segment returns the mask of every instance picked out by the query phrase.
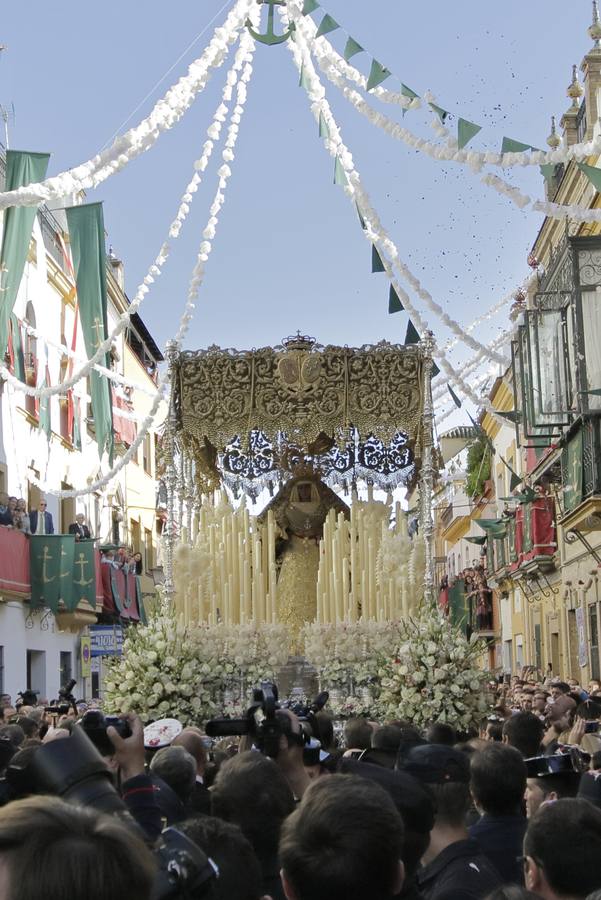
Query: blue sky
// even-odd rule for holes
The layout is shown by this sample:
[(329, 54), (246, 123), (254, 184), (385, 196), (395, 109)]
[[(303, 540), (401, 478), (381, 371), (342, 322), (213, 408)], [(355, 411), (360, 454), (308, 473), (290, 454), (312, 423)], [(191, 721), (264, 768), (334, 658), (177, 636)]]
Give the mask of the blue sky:
[[(383, 275), (370, 275), (370, 252), (346, 196), (332, 184), (332, 163), (321, 143), (287, 48), (260, 46), (217, 238), (187, 346), (194, 349), (212, 344), (243, 348), (275, 343), (298, 329), (325, 342), (356, 344), (384, 339), (403, 340), (407, 314), (388, 316), (388, 287)], [(499, 148), (504, 134), (544, 148), (552, 113), (559, 119), (570, 103), (565, 95), (572, 69), (592, 44), (586, 32), (592, 14), (590, 0), (487, 3), (478, 1), (410, 3), (399, 0), (327, 0), (325, 8), (358, 40), (419, 94), (430, 88), (441, 105), (487, 127), (471, 144), (476, 149)], [(62, 0), (58, 5), (33, 0), (25, 6), (13, 4), (3, 9), (0, 40), (8, 48), (0, 58), (0, 104), (16, 106), (16, 122), (10, 129), (11, 147), (52, 152), (50, 175), (80, 163), (100, 149), (185, 48), (223, 6), (223, 0), (161, 3), (106, 0), (100, 5)], [(456, 165), (438, 163), (393, 141), (360, 117), (333, 88), (327, 88), (331, 104), (374, 204), (404, 258), (439, 303), (465, 325), (519, 283), (527, 271), (526, 257), (540, 224), (541, 216), (521, 211), (480, 183), (477, 177)], [(109, 241), (124, 262), (130, 296), (160, 247), (203, 142), (224, 81), (225, 68), (216, 74), (184, 119), (149, 152), (88, 196), (104, 202)], [(163, 276), (141, 308), (142, 316), (161, 345), (173, 333), (215, 187), (212, 168)], [(205, 46), (213, 25), (129, 123), (135, 124)], [(543, 197), (542, 179), (535, 168), (510, 175), (527, 193)], [(424, 110), (408, 114), (404, 124), (424, 136), (433, 137)], [(507, 322), (503, 315), (484, 326), (477, 337), (487, 343)], [(428, 315), (440, 341), (449, 333)], [(454, 360), (468, 359), (472, 351), (456, 348)]]

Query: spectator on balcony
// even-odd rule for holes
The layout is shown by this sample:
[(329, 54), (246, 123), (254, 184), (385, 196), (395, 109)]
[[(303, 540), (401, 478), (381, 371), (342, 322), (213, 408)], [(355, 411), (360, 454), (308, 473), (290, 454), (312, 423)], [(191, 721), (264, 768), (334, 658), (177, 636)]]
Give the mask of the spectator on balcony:
[(78, 513), (76, 516), (76, 522), (69, 525), (68, 533), (75, 535), (76, 542), (83, 540), (91, 540), (91, 533), (89, 528), (85, 523), (85, 517), (83, 513)]
[(27, 512), (26, 501), (22, 498), (17, 500), (15, 512), (13, 518), (14, 527), (27, 534), (31, 534), (31, 527), (29, 514)]
[(40, 499), (37, 510), (31, 510), (30, 517), (31, 533), (35, 535), (54, 534), (54, 526), (52, 514), (47, 511), (47, 504), (44, 499)]
[(5, 492), (0, 492), (0, 525), (12, 527), (12, 515), (9, 510), (9, 495)]

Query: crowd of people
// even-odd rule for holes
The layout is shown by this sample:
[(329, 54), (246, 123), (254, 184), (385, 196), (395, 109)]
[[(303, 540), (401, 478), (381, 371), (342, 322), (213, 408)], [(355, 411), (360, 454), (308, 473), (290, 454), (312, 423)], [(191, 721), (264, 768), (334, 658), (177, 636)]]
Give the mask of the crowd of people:
[[(41, 497), (36, 509), (28, 511), (25, 499), (12, 496), (0, 491), (0, 526), (17, 530), (28, 535), (55, 535), (55, 526), (52, 514), (47, 511), (47, 501)], [(139, 575), (143, 574), (143, 561), (142, 554), (123, 544), (107, 544), (99, 547), (102, 562), (108, 563), (114, 567)], [(95, 539), (82, 512), (76, 514), (75, 521), (68, 526), (67, 533), (73, 535), (76, 542)]]
[(516, 679), (498, 687), (497, 705), (475, 734), (458, 734), (450, 723), (435, 722), (424, 732), (402, 721), (378, 723), (361, 718), (347, 721), (341, 734), (326, 710), (298, 717), (290, 708), (281, 708), (248, 736), (209, 739), (198, 727), (177, 728), (161, 741), (149, 741), (140, 719), (133, 713), (108, 723), (99, 709), (54, 710), (32, 703), (13, 706), (7, 696), (0, 698), (0, 873), (0, 898), (96, 898), (205, 897), (223, 900), (330, 900), (402, 898), (432, 900), (568, 900), (601, 898), (601, 826), (600, 685)]

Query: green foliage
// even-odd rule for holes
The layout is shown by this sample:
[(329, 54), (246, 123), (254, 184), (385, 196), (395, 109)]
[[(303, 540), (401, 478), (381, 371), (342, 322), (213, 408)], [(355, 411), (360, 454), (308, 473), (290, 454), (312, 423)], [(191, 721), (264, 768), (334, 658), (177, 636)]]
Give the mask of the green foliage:
[(491, 461), (490, 450), (486, 441), (482, 438), (478, 438), (470, 447), (468, 451), (467, 464), (467, 494), (472, 497), (481, 495), (484, 489), (485, 482), (490, 479), (491, 473)]

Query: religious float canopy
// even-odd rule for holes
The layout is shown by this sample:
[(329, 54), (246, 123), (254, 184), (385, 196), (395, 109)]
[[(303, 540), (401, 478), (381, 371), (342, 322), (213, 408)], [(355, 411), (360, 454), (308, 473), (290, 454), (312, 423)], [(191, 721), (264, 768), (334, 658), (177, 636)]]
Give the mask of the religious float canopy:
[(354, 486), (361, 480), (387, 491), (412, 478), (423, 447), (424, 381), (424, 347), (417, 345), (380, 344), (356, 348), (317, 344), (314, 339), (297, 335), (274, 347), (240, 351), (211, 347), (205, 351), (179, 353), (174, 363), (173, 427), (185, 452), (194, 462), (196, 487), (202, 494), (223, 484), (254, 496), (263, 487), (285, 481), (303, 467), (311, 466), (327, 483)]

